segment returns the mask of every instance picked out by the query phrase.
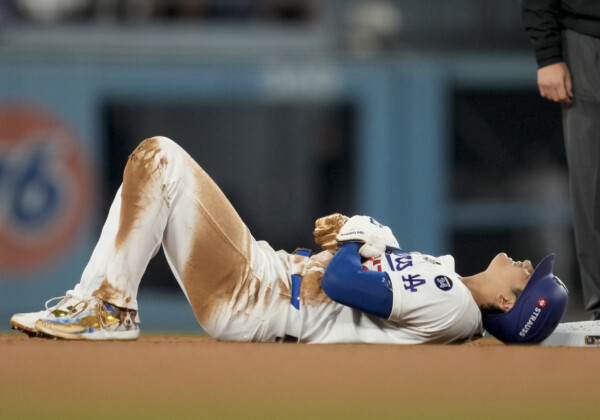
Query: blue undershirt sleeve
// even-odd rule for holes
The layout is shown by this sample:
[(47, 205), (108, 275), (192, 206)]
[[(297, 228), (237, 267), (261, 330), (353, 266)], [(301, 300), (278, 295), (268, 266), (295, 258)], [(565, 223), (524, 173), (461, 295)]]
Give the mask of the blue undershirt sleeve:
[(348, 242), (341, 247), (330, 261), (325, 271), (322, 281), (322, 288), (331, 299), (342, 304), (382, 318), (388, 319), (391, 313), (393, 304), (393, 293), (388, 273), (373, 271), (363, 271), (361, 263), (361, 257), (358, 251), (362, 244), (354, 242)]

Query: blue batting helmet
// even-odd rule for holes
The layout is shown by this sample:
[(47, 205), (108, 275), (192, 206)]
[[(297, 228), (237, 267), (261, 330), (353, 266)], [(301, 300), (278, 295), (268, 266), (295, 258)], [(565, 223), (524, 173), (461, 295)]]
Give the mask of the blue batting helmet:
[(556, 254), (551, 254), (543, 259), (537, 266), (523, 291), (511, 309), (505, 313), (487, 315), (483, 317), (483, 326), (491, 334), (505, 343), (528, 344), (539, 343), (548, 337), (556, 328), (566, 309), (568, 298), (568, 291), (566, 286), (552, 273)]

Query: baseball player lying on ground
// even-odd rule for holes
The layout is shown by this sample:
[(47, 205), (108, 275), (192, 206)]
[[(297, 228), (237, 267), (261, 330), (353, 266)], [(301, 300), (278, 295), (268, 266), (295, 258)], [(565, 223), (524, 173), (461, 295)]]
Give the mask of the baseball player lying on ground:
[(337, 213), (317, 220), (314, 236), (323, 251), (314, 255), (306, 250), (289, 253), (272, 249), (266, 242), (255, 240), (225, 196), (199, 165), (177, 144), (163, 136), (144, 140), (130, 156), (124, 172), (123, 184), (117, 193), (98, 242), (78, 284), (53, 306), (47, 301), (45, 311), (13, 315), (11, 326), (27, 333), (70, 339), (136, 339), (140, 333), (137, 297), (138, 286), (149, 261), (162, 245), (168, 262), (203, 329), (215, 339), (237, 341), (328, 343), (350, 342), (412, 344), (417, 343), (460, 343), (479, 338), (485, 329), (504, 342), (533, 343), (542, 341), (554, 330), (565, 310), (567, 299), (566, 287), (552, 274), (554, 256), (549, 256), (534, 270), (529, 261), (515, 262), (502, 253), (496, 256), (485, 271), (469, 277), (460, 277), (455, 270), (452, 256), (435, 257), (402, 250), (390, 229), (365, 216), (345, 217)]

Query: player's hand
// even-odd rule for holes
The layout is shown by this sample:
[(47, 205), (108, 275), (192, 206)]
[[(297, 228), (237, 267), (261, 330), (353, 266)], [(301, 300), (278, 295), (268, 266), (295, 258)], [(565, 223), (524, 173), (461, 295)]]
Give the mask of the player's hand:
[(363, 245), (359, 250), (359, 254), (366, 258), (378, 257), (386, 251), (386, 248), (399, 248), (399, 245), (390, 228), (382, 225), (370, 216), (353, 216), (343, 226), (336, 238), (338, 242), (347, 242), (351, 241), (356, 242), (363, 243)]
[(543, 67), (538, 70), (538, 84), (540, 95), (545, 98), (558, 103), (571, 104), (573, 96), (572, 83), (571, 75), (565, 62), (560, 62)]
[(315, 243), (321, 246), (323, 250), (329, 250), (335, 252), (339, 249), (339, 244), (336, 238), (342, 227), (348, 219), (348, 217), (338, 213), (335, 213), (330, 215), (317, 219), (315, 223), (315, 228), (313, 232)]

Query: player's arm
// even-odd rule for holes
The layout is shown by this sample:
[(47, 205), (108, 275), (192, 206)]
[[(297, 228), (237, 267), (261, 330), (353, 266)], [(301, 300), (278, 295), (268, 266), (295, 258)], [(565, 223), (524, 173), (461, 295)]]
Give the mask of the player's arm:
[(390, 279), (387, 273), (372, 271), (363, 271), (361, 263), (361, 256), (358, 252), (363, 244), (356, 242), (346, 242), (339, 250), (330, 261), (325, 271), (321, 285), (326, 294), (333, 300), (342, 304), (382, 318), (388, 319), (391, 313), (393, 304), (393, 293), (391, 288)]

